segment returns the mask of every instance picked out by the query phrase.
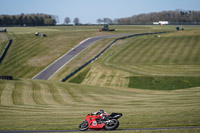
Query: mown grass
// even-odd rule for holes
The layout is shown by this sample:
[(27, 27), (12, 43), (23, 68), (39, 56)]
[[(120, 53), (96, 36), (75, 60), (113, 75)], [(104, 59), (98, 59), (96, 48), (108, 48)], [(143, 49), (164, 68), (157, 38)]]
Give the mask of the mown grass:
[(82, 83), (82, 82), (85, 78), (90, 69), (88, 69), (90, 68), (86, 69), (81, 72), (76, 76), (70, 80), (68, 81), (71, 83), (78, 83), (78, 84)]
[[(199, 133), (200, 129), (198, 128), (194, 129), (165, 129), (161, 130), (163, 129), (159, 130), (126, 130), (124, 131), (125, 130), (111, 131), (106, 131), (102, 130), (102, 132), (107, 133)], [(63, 133), (61, 132), (55, 132), (58, 133)], [(81, 132), (84, 133), (88, 133), (86, 132)], [(80, 132), (75, 132), (78, 133)], [(92, 132), (91, 130), (90, 132)], [(94, 132), (96, 132), (95, 130)], [(99, 132), (101, 132), (100, 130)]]
[(147, 76), (133, 76), (135, 77), (130, 77), (129, 86), (127, 87), (134, 88), (148, 89), (155, 90), (171, 90), (182, 89), (187, 88), (196, 87), (200, 86), (200, 77), (188, 77), (190, 76), (185, 77), (181, 77), (173, 76), (175, 77), (161, 76), (151, 76), (153, 77)]
[[(117, 61), (113, 58), (112, 60), (106, 60), (108, 56), (111, 59), (119, 50), (119, 56), (126, 58), (133, 59), (133, 57), (125, 57), (129, 54), (120, 55), (120, 50), (127, 46), (127, 44), (134, 45), (131, 41), (153, 41), (155, 37), (158, 43), (165, 43), (166, 40), (160, 42), (155, 36), (150, 36), (151, 40), (146, 37), (136, 40), (124, 40), (119, 42), (86, 68), (85, 71), (90, 68), (88, 72), (81, 71), (81, 77), (85, 79), (79, 84), (55, 82), (54, 80), (59, 81), (68, 74), (104, 48), (113, 39), (106, 39), (99, 41), (83, 52), (51, 78), (51, 81), (46, 81), (22, 79), (10, 81), (0, 80), (0, 130), (70, 130), (77, 129), (78, 125), (82, 122), (87, 114), (102, 109), (109, 113), (114, 112), (120, 112), (124, 114), (120, 120), (120, 125), (119, 129), (132, 128), (174, 127), (195, 126), (200, 126), (200, 120), (199, 116), (200, 108), (200, 87), (195, 87), (168, 91), (152, 90), (146, 90), (131, 88), (127, 88), (129, 84), (129, 77), (137, 75), (150, 75), (187, 76), (198, 77), (199, 73), (198, 57), (195, 61), (195, 54), (189, 57), (188, 60), (181, 60), (182, 64), (176, 64), (176, 61), (172, 60), (173, 65), (161, 64), (157, 65), (155, 61), (149, 61), (146, 65), (144, 59), (138, 64), (131, 60), (127, 60), (126, 65), (122, 64), (123, 58), (118, 60), (117, 64), (110, 64)], [(9, 51), (7, 58), (0, 67), (0, 74), (7, 73), (16, 77), (22, 77), (29, 78), (33, 75), (41, 70), (60, 56), (80, 42), (89, 36), (97, 35), (112, 34), (105, 32), (100, 33), (95, 31), (100, 27), (41, 27), (9, 28), (9, 35), (14, 38), (15, 44)], [(171, 30), (176, 28), (173, 26), (119, 26), (114, 27), (117, 31), (112, 33), (116, 34), (127, 33), (136, 33), (166, 30)], [(120, 130), (116, 132), (143, 132), (147, 133), (154, 132), (199, 132), (199, 129), (174, 129), (170, 130), (138, 131), (126, 131)], [(49, 36), (46, 38), (35, 38), (33, 32), (43, 32)], [(161, 37), (169, 39), (173, 36), (179, 42), (177, 33), (170, 33)], [(187, 31), (186, 38), (191, 34), (200, 32), (191, 30), (191, 32)], [(194, 43), (193, 38), (188, 43), (193, 42), (191, 47), (199, 48)], [(189, 47), (188, 53), (194, 53), (193, 49)], [(182, 37), (186, 32), (180, 32)], [(148, 44), (147, 42), (146, 45), (142, 44), (144, 49)], [(128, 49), (133, 48), (129, 45)], [(155, 52), (152, 48), (151, 53)], [(192, 29), (195, 27), (187, 27)], [(153, 43), (150, 44), (153, 48)], [(168, 42), (168, 45), (172, 44)]]
[(110, 56), (105, 60), (111, 64), (114, 64), (119, 65), (117, 64), (130, 65), (182, 65), (199, 65), (200, 61), (199, 56), (200, 47), (199, 42), (200, 42), (199, 38), (200, 34), (199, 35), (187, 36), (180, 36), (172, 37), (174, 36), (166, 37), (164, 35), (160, 38), (156, 36), (147, 36), (135, 38), (130, 38), (127, 43), (122, 46)]
[[(76, 45), (83, 40), (89, 37), (101, 35), (110, 34), (106, 32), (97, 32), (96, 27), (41, 27), (9, 27), (8, 30), (7, 36), (13, 39), (12, 47), (11, 47), (6, 55), (4, 60), (0, 66), (0, 75), (8, 74), (13, 76), (17, 78), (31, 78), (38, 73), (43, 69), (65, 53), (70, 50)], [(46, 38), (36, 37), (34, 35), (35, 32), (44, 32), (47, 36)]]
[[(9, 37), (13, 39), (12, 48), (11, 46), (5, 58), (0, 67), (1, 71), (0, 70), (0, 75), (5, 75), (3, 74), (11, 75), (17, 78), (31, 78), (34, 76), (54, 61), (65, 53), (70, 50), (76, 45), (83, 40), (89, 37), (93, 36), (97, 36), (111, 34), (128, 34), (146, 32), (150, 32), (163, 30), (167, 30), (176, 29), (172, 26), (168, 27), (169, 28), (164, 27), (146, 26), (112, 26), (117, 30), (114, 32), (97, 32), (97, 29), (101, 28), (101, 26), (51, 26), (49, 27), (8, 27), (8, 32), (6, 33), (6, 37)], [(35, 37), (34, 34), (35, 32), (41, 32), (47, 35), (47, 38)], [(2, 36), (1, 37), (5, 39), (5, 36)], [(61, 80), (60, 76), (58, 80)]]
[(0, 55), (1, 55), (7, 43), (8, 39), (7, 34), (5, 33), (0, 32)]
[(0, 43), (0, 56), (3, 52), (3, 51), (5, 48), (7, 44), (7, 42), (2, 42), (4, 43)]
[[(170, 32), (172, 33), (162, 34), (160, 38), (156, 35), (152, 35), (139, 37), (130, 38), (122, 41), (119, 41), (111, 48), (101, 56), (99, 60), (89, 66), (91, 68), (82, 84), (97, 86), (114, 86), (129, 87), (132, 81), (127, 77), (133, 77), (137, 76), (148, 77), (152, 76), (152, 78), (156, 77), (160, 77), (160, 84), (155, 84), (151, 78), (146, 82), (151, 82), (151, 84), (147, 84), (145, 88), (150, 85), (152, 87), (148, 87), (156, 89), (161, 85), (163, 90), (167, 89), (185, 88), (182, 84), (181, 86), (182, 81), (180, 77), (183, 79), (188, 76), (187, 83), (189, 87), (189, 84), (193, 84), (191, 77), (195, 76), (194, 79), (197, 78), (198, 79), (200, 75), (200, 67), (199, 65), (200, 61), (199, 50), (200, 52), (199, 41), (200, 31), (198, 26), (186, 31)], [(164, 87), (167, 83), (171, 84), (171, 88), (168, 88), (169, 86)], [(138, 82), (145, 84), (141, 77), (141, 80)], [(199, 86), (197, 80), (194, 86)], [(172, 85), (173, 84), (179, 85), (174, 88)], [(170, 80), (165, 77), (170, 77)]]
[[(89, 113), (94, 112), (100, 109), (103, 109), (107, 112), (120, 112), (124, 114), (120, 120), (120, 125), (119, 129), (132, 128), (142, 128), (165, 127), (199, 126), (200, 120), (199, 116), (200, 106), (200, 87), (169, 91), (157, 91), (123, 88), (115, 87), (111, 88), (73, 84), (50, 81), (44, 81), (20, 79), (21, 80), (7, 81), (0, 80), (0, 130), (68, 130), (77, 129), (77, 126), (83, 121), (85, 116)], [(183, 131), (188, 131), (188, 129), (184, 129)], [(128, 131), (119, 131), (123, 133)], [(191, 129), (191, 131), (195, 131), (195, 129)]]

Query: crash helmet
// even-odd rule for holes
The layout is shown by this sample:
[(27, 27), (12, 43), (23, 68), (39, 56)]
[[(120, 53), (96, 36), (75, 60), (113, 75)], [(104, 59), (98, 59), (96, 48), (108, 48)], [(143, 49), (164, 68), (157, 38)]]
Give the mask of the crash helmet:
[(104, 113), (104, 110), (99, 110), (98, 112), (102, 114)]

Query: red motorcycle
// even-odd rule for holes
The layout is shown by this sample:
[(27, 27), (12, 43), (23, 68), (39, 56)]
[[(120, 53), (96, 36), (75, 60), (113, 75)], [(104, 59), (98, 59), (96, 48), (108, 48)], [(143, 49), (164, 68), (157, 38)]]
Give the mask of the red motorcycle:
[(86, 116), (85, 121), (82, 122), (79, 126), (79, 130), (81, 131), (85, 131), (89, 129), (98, 129), (113, 130), (118, 128), (119, 127), (119, 123), (118, 119), (122, 116), (122, 113), (116, 113), (108, 114), (103, 112), (103, 113), (98, 112), (95, 114), (91, 113)]

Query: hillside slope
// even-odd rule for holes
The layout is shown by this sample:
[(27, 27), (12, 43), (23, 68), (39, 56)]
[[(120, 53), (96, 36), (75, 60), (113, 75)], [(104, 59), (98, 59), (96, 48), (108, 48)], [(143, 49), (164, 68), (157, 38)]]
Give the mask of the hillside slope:
[(94, 112), (100, 109), (103, 109), (107, 112), (122, 112), (123, 116), (120, 120), (120, 128), (134, 128), (161, 127), (199, 126), (200, 121), (199, 117), (200, 103), (200, 89), (199, 87), (173, 91), (156, 91), (133, 89), (114, 87), (116, 88), (104, 88), (73, 84), (48, 81), (42, 81), (19, 79), (21, 80), (7, 81), (0, 80), (0, 130), (56, 130), (77, 129), (77, 127), (88, 113)]
[[(172, 77), (173, 80), (176, 80), (176, 78), (187, 77), (192, 79), (192, 77), (199, 78), (200, 76), (200, 42), (200, 30), (191, 30), (189, 31), (183, 31), (175, 32), (164, 34), (160, 37), (152, 35), (153, 36), (147, 36), (130, 38), (122, 41), (118, 41), (116, 44), (94, 63), (89, 66), (90, 71), (86, 74), (85, 78), (81, 83), (86, 85), (109, 86), (115, 86), (128, 87), (129, 85), (130, 77), (139, 76), (151, 76), (160, 77), (165, 76)], [(198, 80), (196, 84), (200, 84)], [(188, 80), (183, 82), (190, 82)]]

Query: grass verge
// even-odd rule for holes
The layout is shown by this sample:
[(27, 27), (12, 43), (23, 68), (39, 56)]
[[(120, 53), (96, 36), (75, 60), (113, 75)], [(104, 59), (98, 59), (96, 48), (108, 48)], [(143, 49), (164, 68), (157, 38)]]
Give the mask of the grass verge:
[(187, 88), (200, 86), (200, 77), (187, 77), (167, 76), (151, 76), (153, 77), (147, 76), (133, 76), (128, 78), (130, 79), (129, 83), (129, 87), (132, 88), (150, 89), (151, 90), (173, 90)]
[(85, 78), (90, 69), (88, 68), (86, 69), (81, 72), (76, 76), (69, 81), (71, 83), (78, 83), (78, 84), (82, 83), (82, 82)]

